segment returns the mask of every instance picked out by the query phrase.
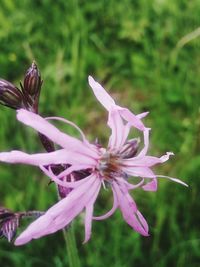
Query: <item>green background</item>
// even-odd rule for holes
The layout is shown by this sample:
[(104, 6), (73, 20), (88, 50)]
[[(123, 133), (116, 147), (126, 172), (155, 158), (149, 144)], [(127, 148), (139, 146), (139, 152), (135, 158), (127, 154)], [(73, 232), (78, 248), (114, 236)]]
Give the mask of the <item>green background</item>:
[[(133, 231), (123, 220), (119, 211), (107, 220), (93, 223), (92, 239), (86, 245), (81, 244), (84, 238), (83, 216), (81, 214), (75, 221), (75, 230), (78, 248), (82, 266), (92, 267), (111, 266), (115, 267), (150, 266), (162, 267), (173, 266), (200, 266), (200, 176), (200, 132), (200, 40), (199, 36), (200, 16), (200, 1), (196, 0), (142, 0), (104, 1), (42, 0), (28, 1), (0, 0), (0, 76), (18, 85), (26, 70), (35, 58), (41, 71), (44, 83), (40, 101), (40, 112), (45, 116), (55, 115), (65, 117), (73, 121), (81, 127), (91, 141), (98, 137), (102, 143), (106, 144), (109, 134), (106, 124), (107, 114), (94, 97), (87, 83), (87, 75), (93, 75), (106, 87), (119, 105), (126, 106), (137, 113), (149, 110), (150, 114), (144, 121), (147, 126), (152, 128), (150, 154), (159, 156), (168, 151), (173, 151), (176, 155), (166, 163), (156, 169), (157, 173), (177, 177), (189, 184), (189, 189), (165, 180), (159, 180), (159, 190), (155, 192), (145, 192), (139, 189), (134, 192), (134, 197), (140, 210), (148, 220), (151, 236), (146, 239)], [(48, 180), (37, 168), (19, 165), (18, 166), (1, 164), (0, 175), (0, 204), (14, 210), (46, 209), (56, 202), (56, 191), (53, 185), (48, 186)], [(62, 231), (32, 242), (22, 247), (15, 247), (2, 239), (0, 243), (0, 265), (5, 267), (38, 266), (59, 267), (68, 266), (68, 259)], [(19, 149), (32, 153), (43, 150), (34, 131), (18, 123), (15, 118), (15, 112), (2, 106), (0, 110), (0, 151)], [(112, 202), (111, 192), (104, 192), (95, 207), (96, 213), (101, 213), (110, 207)], [(77, 135), (70, 127), (59, 125), (64, 131)]]

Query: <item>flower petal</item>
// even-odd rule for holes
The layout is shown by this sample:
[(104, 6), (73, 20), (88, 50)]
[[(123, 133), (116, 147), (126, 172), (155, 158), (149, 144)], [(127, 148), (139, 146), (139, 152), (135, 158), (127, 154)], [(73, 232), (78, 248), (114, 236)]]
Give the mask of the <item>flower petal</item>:
[(143, 228), (144, 228), (146, 233), (147, 233), (147, 237), (149, 234), (148, 235), (149, 228), (147, 222), (139, 210), (138, 209), (136, 213), (137, 215), (137, 216), (141, 223)]
[(22, 245), (32, 240), (32, 239), (36, 239), (41, 237), (55, 232), (63, 228), (71, 222), (83, 209), (87, 205), (89, 200), (94, 196), (94, 192), (99, 190), (100, 186), (100, 180), (93, 175), (91, 175), (90, 180), (71, 191), (66, 198), (63, 199), (49, 209), (46, 213), (31, 224), (28, 227), (15, 241), (15, 245)]
[(155, 175), (159, 178), (163, 178), (168, 179), (172, 181), (183, 185), (187, 187), (189, 186), (184, 182), (177, 178), (167, 176), (161, 175)]
[(94, 157), (98, 157), (98, 154), (94, 150), (89, 148), (86, 144), (77, 139), (70, 136), (64, 133), (59, 130), (54, 126), (40, 116), (34, 113), (27, 111), (23, 109), (21, 109), (17, 111), (17, 119), (27, 125), (33, 128), (37, 131), (49, 138), (52, 141), (64, 148), (68, 149), (72, 151), (80, 151), (82, 155), (83, 154), (90, 155), (88, 156)]
[(122, 170), (127, 174), (131, 176), (139, 177), (148, 178), (156, 178), (156, 176), (150, 168), (146, 167), (132, 167), (128, 166), (130, 167), (122, 167)]
[(135, 115), (140, 119), (141, 119), (145, 117), (149, 114), (149, 111), (145, 112)]
[(121, 188), (121, 184), (119, 185), (115, 182), (113, 182), (113, 189), (116, 192), (120, 209), (122, 213), (124, 220), (136, 231), (145, 236), (148, 236), (148, 226), (146, 221), (139, 211), (138, 211), (135, 203), (129, 194), (127, 189), (127, 193), (123, 192)]
[(121, 106), (117, 106), (121, 116), (122, 116), (122, 118), (128, 122), (134, 127), (141, 131), (144, 131), (146, 129), (143, 123), (140, 118), (140, 117), (144, 117), (143, 116), (139, 116), (132, 113), (129, 109), (120, 107)]
[[(90, 179), (90, 175), (88, 176), (83, 179), (76, 181), (72, 181), (70, 182), (61, 180), (59, 177), (52, 172), (51, 168), (46, 168), (43, 166), (39, 166), (40, 168), (44, 173), (46, 175), (53, 181), (57, 184), (63, 187), (74, 188), (79, 186), (84, 183)], [(78, 170), (78, 166), (77, 169), (73, 167), (75, 167), (76, 166), (72, 166), (67, 169), (68, 171), (71, 167), (71, 170), (74, 169)]]
[(109, 112), (114, 104), (115, 106), (115, 102), (112, 98), (101, 85), (97, 82), (90, 76), (89, 75), (88, 80), (89, 84), (93, 91), (96, 97), (101, 104), (102, 104)]
[(93, 211), (94, 207), (93, 203), (91, 204), (90, 204), (86, 206), (85, 223), (85, 238), (83, 243), (85, 243), (89, 240), (91, 236), (92, 220)]
[(17, 163), (28, 164), (37, 166), (41, 165), (60, 164), (81, 164), (89, 166), (95, 166), (96, 164), (96, 160), (92, 158), (82, 154), (64, 149), (61, 149), (56, 151), (48, 153), (27, 154), (27, 153), (21, 151), (17, 151), (5, 152), (0, 153), (0, 161), (8, 163)]
[(157, 191), (157, 179), (156, 178), (154, 179), (143, 186), (142, 185), (143, 190), (148, 191)]
[(143, 131), (144, 139), (144, 147), (140, 152), (137, 157), (138, 158), (145, 156), (147, 153), (149, 145), (149, 133), (151, 129), (149, 128), (145, 128), (144, 133)]
[(111, 136), (110, 137), (108, 146), (112, 151), (112, 149), (118, 151), (124, 144), (125, 143), (130, 130), (130, 124), (126, 123), (128, 124), (124, 125), (123, 121), (118, 111), (114, 109), (109, 112), (108, 126), (111, 128), (112, 132)]
[[(96, 200), (99, 193), (100, 187), (101, 187), (101, 183), (99, 183), (99, 188), (94, 190), (92, 198), (90, 199), (88, 204), (86, 206), (85, 223), (85, 238), (83, 243), (85, 243), (90, 239), (91, 233), (92, 224), (93, 214), (94, 204)], [(98, 180), (100, 179), (98, 178), (97, 178)]]
[(98, 216), (93, 216), (93, 219), (96, 220), (102, 220), (106, 219), (112, 215), (113, 215), (118, 206), (118, 203), (116, 194), (114, 190), (113, 191), (113, 205), (111, 209), (106, 213), (104, 215)]
[(129, 159), (125, 159), (123, 160), (123, 164), (130, 167), (151, 167), (157, 164), (162, 163), (168, 160), (171, 155), (173, 155), (175, 154), (171, 152), (167, 152), (166, 155), (164, 155), (161, 157), (160, 158), (151, 156), (137, 156)]
[(128, 190), (133, 190), (137, 188), (142, 186), (144, 182), (144, 178), (142, 178), (141, 181), (140, 180), (137, 184), (133, 184), (126, 182), (128, 181), (124, 181)]
[(59, 173), (57, 177), (58, 179), (63, 178), (69, 175), (73, 172), (75, 171), (79, 171), (87, 169), (92, 167), (92, 165), (86, 164), (76, 164), (78, 165), (73, 165), (69, 167), (60, 173)]

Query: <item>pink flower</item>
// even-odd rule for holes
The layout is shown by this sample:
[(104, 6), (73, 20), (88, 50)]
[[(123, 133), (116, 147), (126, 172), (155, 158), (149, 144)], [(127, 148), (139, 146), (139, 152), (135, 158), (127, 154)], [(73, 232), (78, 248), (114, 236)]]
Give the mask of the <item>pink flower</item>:
[[(82, 137), (82, 141), (72, 137), (60, 131), (45, 119), (33, 113), (23, 110), (19, 110), (17, 116), (18, 120), (38, 131), (60, 146), (61, 148), (54, 152), (34, 154), (29, 154), (19, 151), (15, 151), (0, 153), (0, 161), (11, 163), (21, 163), (39, 166), (44, 172), (48, 176), (55, 182), (60, 185), (73, 189), (66, 197), (47, 210), (47, 212), (35, 221), (16, 239), (15, 244), (20, 245), (24, 244), (30, 241), (55, 232), (65, 227), (81, 212), (85, 209), (85, 238), (84, 243), (88, 241), (91, 235), (92, 220), (102, 220), (107, 218), (113, 214), (118, 207), (120, 209), (124, 219), (134, 230), (145, 236), (149, 235), (148, 225), (145, 219), (138, 209), (134, 201), (128, 191), (142, 186), (143, 190), (157, 191), (157, 177), (151, 169), (154, 165), (162, 163), (168, 160), (173, 153), (169, 152), (160, 158), (147, 155), (149, 143), (149, 129), (144, 127), (138, 116), (134, 115), (129, 111), (114, 104), (112, 98), (99, 86), (93, 88), (94, 92), (97, 97), (109, 111), (108, 125), (112, 131), (108, 144), (108, 148), (104, 148), (99, 145), (90, 144), (82, 132), (77, 126), (70, 122), (61, 118), (50, 118), (63, 121), (72, 125), (78, 129)], [(94, 205), (102, 185), (105, 187), (110, 187), (113, 193), (113, 205), (112, 209), (102, 216), (93, 216)], [(143, 130), (144, 142), (144, 148), (137, 154), (138, 139), (127, 140), (130, 130), (132, 126)], [(70, 164), (71, 166), (57, 176), (52, 173), (51, 164)], [(74, 181), (73, 171), (84, 170), (88, 169), (90, 174), (86, 177), (78, 181)], [(187, 185), (178, 179), (167, 177), (172, 180)], [(132, 177), (140, 177), (140, 181), (136, 183)], [(66, 177), (71, 177), (71, 181), (66, 181)], [(94, 81), (90, 79), (90, 83)]]

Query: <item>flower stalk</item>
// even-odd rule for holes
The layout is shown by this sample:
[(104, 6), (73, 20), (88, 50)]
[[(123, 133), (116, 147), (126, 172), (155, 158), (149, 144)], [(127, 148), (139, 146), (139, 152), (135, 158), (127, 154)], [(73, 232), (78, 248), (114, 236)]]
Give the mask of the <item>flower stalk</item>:
[(63, 229), (63, 235), (66, 243), (68, 256), (69, 266), (72, 267), (80, 267), (80, 261), (78, 256), (78, 252), (76, 244), (75, 234), (74, 231), (74, 227), (73, 222), (70, 226), (70, 227)]

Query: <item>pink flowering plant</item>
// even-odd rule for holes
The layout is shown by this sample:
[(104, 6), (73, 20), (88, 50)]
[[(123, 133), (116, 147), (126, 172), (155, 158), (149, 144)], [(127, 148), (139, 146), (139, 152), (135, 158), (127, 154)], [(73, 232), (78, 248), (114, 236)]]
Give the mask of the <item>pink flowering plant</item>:
[[(130, 191), (140, 188), (146, 191), (156, 191), (158, 187), (158, 178), (166, 178), (186, 186), (188, 186), (179, 179), (156, 174), (152, 169), (155, 165), (166, 162), (173, 153), (168, 151), (164, 156), (158, 157), (148, 155), (150, 129), (145, 126), (142, 120), (149, 112), (136, 115), (126, 108), (117, 105), (113, 99), (99, 83), (89, 76), (88, 80), (91, 88), (98, 101), (104, 106), (108, 113), (108, 119), (107, 124), (111, 132), (106, 148), (97, 142), (90, 142), (78, 126), (68, 120), (58, 117), (51, 117), (43, 118), (38, 113), (38, 107), (40, 90), (42, 82), (36, 65), (34, 62), (26, 75), (24, 84), (21, 91), (11, 84), (7, 83), (9, 89), (10, 95), (7, 94), (7, 100), (1, 101), (4, 105), (17, 109), (17, 119), (24, 124), (32, 128), (38, 132), (41, 140), (47, 152), (41, 153), (29, 154), (21, 151), (1, 152), (0, 157), (1, 162), (16, 164), (18, 163), (32, 165), (39, 167), (48, 178), (56, 184), (60, 196), (60, 200), (45, 212), (29, 212), (37, 217), (23, 232), (19, 235), (15, 241), (15, 245), (22, 245), (28, 242), (56, 232), (69, 226), (72, 221), (83, 211), (85, 215), (85, 237), (84, 242), (87, 242), (91, 236), (92, 222), (96, 220), (103, 220), (109, 217), (118, 209), (121, 211), (123, 218), (127, 224), (131, 226), (135, 231), (144, 236), (149, 236), (149, 229), (147, 221), (139, 210), (135, 202), (130, 193)], [(107, 188), (112, 192), (113, 198), (113, 204), (111, 209), (104, 214), (99, 216), (95, 215), (94, 208), (99, 192)], [(80, 134), (80, 140), (74, 137), (57, 129), (50, 121), (59, 120), (77, 129)], [(9, 230), (4, 234), (3, 230), (6, 224), (5, 220), (2, 219), (1, 225), (1, 233), (11, 242), (19, 225), (19, 213), (13, 213), (9, 216), (14, 219), (15, 225), (14, 229), (10, 234)], [(142, 138), (129, 138), (130, 131), (136, 129), (141, 133)], [(5, 88), (6, 80), (0, 83), (0, 88), (3, 96), (3, 87)], [(54, 145), (55, 143), (59, 148), (55, 150)]]

